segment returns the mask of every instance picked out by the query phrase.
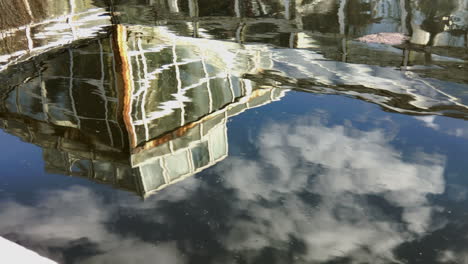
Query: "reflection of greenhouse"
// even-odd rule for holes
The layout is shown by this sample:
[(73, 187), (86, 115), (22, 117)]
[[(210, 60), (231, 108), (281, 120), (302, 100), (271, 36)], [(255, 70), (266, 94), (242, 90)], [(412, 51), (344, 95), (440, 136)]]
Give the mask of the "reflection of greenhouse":
[[(161, 27), (126, 27), (118, 26), (119, 42), (128, 43), (129, 51), (125, 48), (121, 50), (119, 54), (126, 54), (122, 60), (124, 68), (128, 68), (128, 74), (124, 74), (125, 103), (132, 108), (124, 108), (124, 118), (131, 137), (131, 145), (134, 147), (151, 140), (151, 135), (157, 135), (197, 121), (204, 116), (211, 115), (231, 104), (244, 100), (250, 96), (254, 89), (250, 83), (240, 78), (243, 73), (247, 73), (271, 66), (267, 61), (249, 56), (239, 54), (240, 45), (233, 43), (209, 40), (179, 37), (167, 31)], [(128, 35), (129, 39), (122, 39)], [(129, 35), (127, 30), (132, 31)]]
[[(270, 102), (282, 96), (282, 91), (275, 89), (257, 89), (250, 81), (241, 79), (240, 74), (257, 71), (266, 62), (232, 54), (238, 44), (203, 40), (199, 43), (195, 40), (176, 36), (156, 28), (116, 26), (109, 38), (95, 40), (82, 47), (71, 48), (49, 55), (45, 54), (37, 57), (44, 67), (37, 69), (34, 61), (21, 64), (22, 71), (14, 74), (11, 79), (18, 82), (9, 84), (10, 89), (1, 99), (2, 129), (27, 141), (42, 146), (48, 172), (85, 177), (145, 195), (181, 180), (215, 164), (226, 157), (228, 152), (226, 123), (228, 118), (246, 109)], [(206, 50), (201, 47), (208, 44), (216, 44), (216, 49)]]
[(67, 152), (56, 149), (44, 149), (44, 158), (46, 161), (46, 168), (49, 172), (83, 177), (139, 193), (144, 196), (161, 189), (172, 183), (179, 181), (215, 164), (227, 156), (227, 143), (225, 123), (220, 123), (210, 130), (204, 135), (197, 137), (196, 133), (200, 129), (194, 129), (188, 134), (169, 142), (171, 146), (176, 146), (172, 149), (167, 149), (163, 146), (154, 147), (139, 157), (142, 162), (138, 164), (134, 163), (133, 169), (129, 162), (124, 159), (120, 161), (109, 161), (103, 160), (98, 157), (85, 159), (82, 157), (71, 152)]
[[(274, 89), (272, 90), (259, 90), (255, 93), (244, 103), (234, 103), (199, 121), (179, 128), (154, 139), (144, 147), (136, 148), (130, 156), (130, 161), (121, 153), (117, 156), (110, 156), (105, 153), (83, 153), (73, 149), (54, 148), (44, 149), (44, 158), (46, 162), (46, 168), (49, 172), (83, 177), (133, 191), (145, 196), (212, 166), (228, 156), (227, 129), (226, 124), (229, 117), (250, 108), (271, 102), (273, 98), (281, 97), (284, 91)], [(29, 141), (41, 145), (45, 142)], [(11, 133), (7, 128), (3, 128), (7, 131)]]
[[(188, 134), (180, 138), (173, 140), (162, 146), (155, 147), (137, 157), (133, 156), (133, 164), (137, 169), (141, 179), (141, 188), (143, 193), (148, 193), (165, 187), (170, 184), (177, 182), (215, 164), (225, 158), (228, 153), (226, 120), (219, 120), (222, 121), (208, 131), (203, 131), (202, 126), (191, 129)], [(140, 164), (135, 160), (143, 160)]]
[(8, 66), (31, 58), (45, 52), (77, 41), (96, 37), (111, 25), (111, 17), (103, 6), (98, 8), (93, 1), (85, 0), (86, 1), (68, 0), (61, 1), (51, 0), (24, 0), (20, 1), (0, 0), (0, 8), (2, 12), (0, 20), (0, 71), (5, 70)]

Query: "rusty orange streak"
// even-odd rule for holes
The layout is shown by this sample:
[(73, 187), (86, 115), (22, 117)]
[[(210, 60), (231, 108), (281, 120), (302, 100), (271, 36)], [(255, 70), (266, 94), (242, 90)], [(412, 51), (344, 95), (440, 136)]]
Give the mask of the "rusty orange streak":
[(135, 132), (131, 123), (131, 107), (132, 85), (130, 73), (130, 67), (128, 59), (127, 51), (126, 38), (126, 28), (122, 25), (118, 24), (120, 25), (116, 25), (116, 34), (118, 53), (120, 60), (121, 72), (123, 84), (123, 93), (124, 97), (123, 102), (123, 118), (128, 134), (129, 134), (130, 148), (136, 147)]
[[(133, 149), (132, 154), (136, 154), (141, 152), (145, 150), (153, 148), (168, 142), (176, 138), (180, 137), (184, 135), (191, 129), (204, 122), (209, 120), (213, 118), (218, 115), (209, 114), (209, 115), (203, 117), (196, 121), (189, 123), (174, 130), (164, 134), (156, 138), (145, 143), (144, 144)], [(259, 89), (254, 91), (253, 91), (249, 98), (249, 101), (255, 98), (263, 95), (266, 93), (271, 91), (271, 89)], [(225, 107), (229, 109), (229, 105)]]

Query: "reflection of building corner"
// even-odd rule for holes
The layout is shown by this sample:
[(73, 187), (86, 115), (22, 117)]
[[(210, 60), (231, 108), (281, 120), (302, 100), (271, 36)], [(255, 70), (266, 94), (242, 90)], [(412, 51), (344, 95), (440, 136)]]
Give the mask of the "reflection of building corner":
[[(285, 91), (272, 88), (258, 88), (251, 81), (240, 78), (244, 73), (258, 70), (269, 64), (268, 57), (256, 51), (245, 50), (245, 54), (233, 54), (240, 49), (237, 43), (179, 37), (163, 29), (151, 27), (114, 25), (108, 39), (97, 39), (79, 47), (69, 47), (65, 53), (60, 52), (38, 57), (44, 67), (36, 69), (34, 60), (17, 64), (26, 70), (14, 73), (13, 80), (18, 80), (0, 102), (2, 129), (42, 148), (46, 172), (81, 177), (133, 192), (145, 197), (214, 165), (228, 156), (227, 122), (229, 118), (251, 108), (266, 104), (283, 96)], [(203, 48), (207, 45), (216, 45), (215, 49), (207, 50)], [(90, 64), (98, 66), (99, 70), (89, 69)], [(249, 54), (253, 52), (257, 53), (253, 61)]]
[(146, 196), (193, 175), (201, 171), (214, 165), (228, 156), (227, 122), (229, 118), (251, 108), (267, 104), (282, 97), (285, 91), (276, 89), (264, 90), (256, 90), (246, 102), (240, 102), (231, 104), (215, 113), (205, 117), (198, 121), (179, 128), (167, 134), (147, 143), (141, 147), (136, 149), (131, 156), (131, 160), (132, 166), (138, 170), (142, 193)]

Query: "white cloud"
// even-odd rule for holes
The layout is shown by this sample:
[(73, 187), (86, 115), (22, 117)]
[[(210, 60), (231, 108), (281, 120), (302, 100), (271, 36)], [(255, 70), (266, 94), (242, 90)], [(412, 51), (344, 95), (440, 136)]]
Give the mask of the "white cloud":
[[(64, 247), (83, 238), (97, 246), (96, 250), (101, 253), (88, 259), (84, 259), (78, 263), (143, 263), (149, 259), (169, 264), (177, 264), (184, 263), (185, 259), (177, 249), (175, 244), (171, 242), (156, 244), (149, 243), (135, 237), (121, 235), (113, 232), (106, 227), (107, 223), (111, 222), (116, 209), (117, 204), (109, 204), (102, 202), (98, 195), (83, 187), (73, 187), (67, 190), (54, 191), (41, 193), (38, 198), (38, 203), (33, 206), (26, 205), (13, 201), (0, 204), (0, 233), (19, 234), (27, 239), (28, 243), (37, 244), (39, 250), (49, 247)], [(57, 256), (52, 252), (45, 250), (44, 255), (51, 255), (60, 261), (62, 256)], [(134, 209), (144, 208), (147, 204), (140, 202), (141, 206)]]
[[(444, 157), (434, 154), (414, 153), (412, 162), (403, 160), (403, 155), (391, 146), (386, 136), (382, 131), (376, 130), (365, 132), (342, 126), (328, 127), (317, 121), (305, 119), (295, 123), (272, 124), (264, 128), (260, 136), (258, 145), (260, 156), (259, 161), (249, 161), (241, 159), (230, 159), (221, 169), (229, 186), (238, 192), (237, 209), (244, 215), (250, 215), (252, 219), (233, 217), (231, 234), (223, 240), (231, 250), (245, 250), (250, 252), (269, 246), (284, 247), (291, 235), (305, 242), (307, 253), (301, 257), (305, 261), (325, 261), (341, 256), (352, 256), (357, 261), (382, 260), (381, 262), (395, 261), (391, 251), (403, 242), (420, 236), (430, 229), (432, 208), (426, 198), (427, 194), (441, 194), (444, 190)], [(402, 209), (401, 219), (389, 218), (366, 198), (373, 195), (383, 197), (387, 204)], [(316, 195), (315, 201), (307, 202), (300, 196), (301, 192)], [(282, 206), (264, 206), (265, 201), (271, 203), (280, 203)]]
[[(456, 122), (456, 120), (453, 120), (436, 116), (420, 116), (414, 118), (423, 122), (425, 126), (449, 135), (464, 138), (468, 138), (468, 125), (464, 122)], [(448, 122), (446, 124), (440, 122)], [(441, 125), (444, 129), (440, 129)]]
[[(254, 160), (233, 157), (220, 164), (217, 170), (223, 176), (222, 187), (234, 191), (234, 196), (229, 202), (227, 232), (212, 233), (227, 251), (239, 253), (249, 261), (259, 256), (262, 249), (272, 247), (281, 250), (290, 248), (291, 236), (304, 243), (305, 251), (293, 253), (298, 263), (331, 260), (338, 257), (352, 257), (355, 262), (387, 263), (395, 260), (392, 251), (404, 242), (416, 239), (441, 226), (430, 219), (436, 209), (429, 203), (427, 195), (444, 193), (445, 184), (443, 176), (445, 161), (443, 156), (430, 153), (402, 153), (391, 146), (390, 141), (393, 137), (379, 130), (361, 131), (349, 126), (329, 126), (312, 118), (292, 122), (270, 124), (262, 129), (257, 141), (259, 158)], [(113, 221), (117, 211), (122, 210), (151, 223), (156, 223), (178, 230), (180, 223), (170, 223), (171, 216), (168, 211), (172, 203), (188, 201), (200, 192), (210, 187), (195, 178), (190, 178), (159, 193), (148, 200), (142, 201), (135, 197), (119, 196), (111, 203), (102, 201), (100, 196), (83, 187), (76, 187), (66, 190), (49, 192), (40, 194), (35, 205), (31, 206), (12, 201), (0, 204), (0, 234), (15, 233), (25, 235), (26, 239), (47, 246), (63, 246), (84, 238), (95, 245), (99, 254), (81, 261), (80, 263), (141, 263), (148, 259), (170, 264), (184, 263), (188, 260), (177, 247), (174, 241), (163, 241), (157, 244), (145, 241), (137, 236), (123, 235), (109, 229), (107, 224)], [(219, 262), (229, 263), (233, 261), (217, 255)], [(381, 209), (382, 205), (391, 208), (398, 208), (388, 213)], [(376, 205), (369, 197), (378, 197), (380, 205)]]
[(435, 130), (439, 130), (439, 125), (435, 123), (436, 116), (418, 116), (414, 118), (421, 121), (425, 124), (426, 127), (433, 128)]

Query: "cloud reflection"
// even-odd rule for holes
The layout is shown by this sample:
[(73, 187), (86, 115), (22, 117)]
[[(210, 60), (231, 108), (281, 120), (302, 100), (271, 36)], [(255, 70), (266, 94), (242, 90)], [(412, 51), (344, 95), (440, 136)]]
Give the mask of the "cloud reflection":
[[(413, 153), (409, 159), (391, 146), (384, 132), (379, 130), (363, 131), (343, 126), (327, 126), (313, 118), (288, 123), (272, 124), (263, 129), (258, 146), (260, 159), (254, 162), (241, 159), (231, 159), (231, 164), (225, 164), (222, 170), (230, 187), (237, 190), (239, 199), (236, 204), (240, 213), (251, 218), (234, 217), (231, 231), (225, 242), (231, 250), (246, 250), (250, 252), (275, 245), (281, 247), (293, 237), (302, 241), (308, 249), (302, 257), (304, 261), (325, 261), (337, 258), (353, 256), (356, 262), (380, 259), (387, 261), (395, 261), (391, 251), (403, 242), (421, 236), (431, 228), (431, 215), (434, 209), (427, 200), (427, 195), (444, 193), (444, 157), (435, 154)], [(392, 215), (381, 208), (390, 208)], [(272, 208), (271, 203), (280, 205)], [(303, 197), (316, 197), (311, 200)]]
[(154, 243), (147, 242), (135, 237), (122, 235), (114, 232), (108, 228), (107, 224), (113, 221), (112, 217), (116, 215), (117, 205), (107, 204), (95, 193), (84, 187), (73, 187), (67, 190), (54, 191), (43, 193), (39, 196), (39, 201), (36, 205), (31, 206), (12, 201), (0, 204), (0, 234), (20, 234), (17, 240), (26, 241), (28, 247), (44, 255), (49, 256), (65, 264), (65, 256), (55, 253), (53, 249), (58, 248), (64, 251), (68, 248), (81, 244), (92, 248), (93, 256), (82, 260), (77, 263), (144, 263), (149, 259), (156, 259), (164, 263), (174, 264), (185, 263), (184, 259), (172, 242)]
[(468, 126), (466, 122), (454, 122), (450, 119), (444, 119), (437, 116), (422, 116), (420, 117), (415, 117), (415, 119), (421, 121), (427, 127), (455, 137), (468, 138)]
[[(77, 263), (143, 263), (150, 259), (162, 263), (185, 263), (195, 254), (201, 254), (195, 241), (214, 239), (220, 248), (219, 252), (208, 250), (203, 254), (210, 254), (214, 262), (232, 263), (233, 256), (240, 255), (249, 264), (261, 258), (267, 248), (283, 253), (275, 255), (277, 262), (309, 263), (346, 259), (353, 263), (371, 262), (376, 263), (399, 262), (393, 252), (404, 242), (413, 241), (443, 226), (431, 217), (440, 209), (430, 204), (428, 196), (442, 194), (445, 187), (444, 177), (445, 157), (437, 154), (402, 151), (393, 148), (390, 141), (392, 137), (377, 129), (363, 131), (348, 125), (330, 125), (314, 117), (289, 122), (271, 123), (262, 129), (257, 140), (257, 158), (230, 157), (213, 170), (224, 179), (216, 184), (216, 191), (206, 182), (195, 177), (173, 186), (153, 199), (142, 202), (131, 196), (118, 194), (111, 203), (103, 199), (101, 195), (83, 187), (42, 193), (34, 206), (12, 201), (0, 204), (0, 234), (21, 234), (20, 238), (32, 244), (32, 249), (58, 260), (66, 258), (49, 249), (72, 247), (77, 244), (89, 245), (88, 255)], [(137, 232), (126, 232), (111, 224), (130, 215), (150, 227), (142, 226), (146, 233), (158, 232), (168, 234), (185, 230), (187, 222), (194, 223), (193, 228), (205, 228), (200, 225), (221, 221), (220, 219), (199, 219), (207, 201), (200, 202), (201, 193), (208, 194), (213, 203), (222, 203), (222, 230), (206, 228), (208, 234), (202, 238), (192, 238), (199, 233), (187, 233), (175, 238), (169, 235), (149, 237)], [(188, 211), (182, 217), (175, 207)]]

